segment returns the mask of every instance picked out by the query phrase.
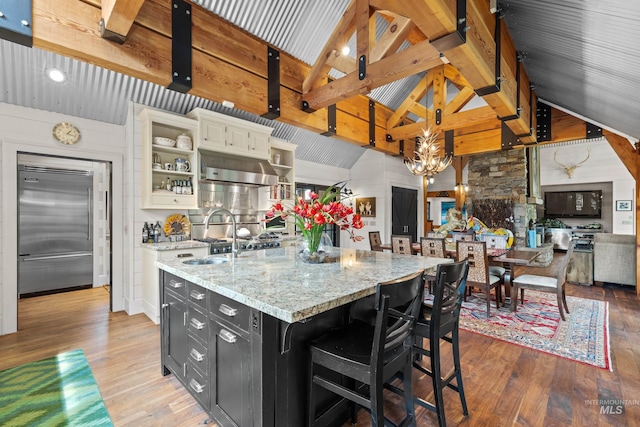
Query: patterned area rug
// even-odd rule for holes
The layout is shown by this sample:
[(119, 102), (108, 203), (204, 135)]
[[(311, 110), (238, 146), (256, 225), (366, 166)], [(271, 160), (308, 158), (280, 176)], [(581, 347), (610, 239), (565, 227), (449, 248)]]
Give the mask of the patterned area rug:
[(517, 312), (512, 313), (509, 305), (501, 308), (496, 312), (494, 300), (492, 301), (491, 318), (486, 317), (486, 300), (481, 293), (475, 293), (464, 302), (461, 314), (460, 327), (466, 330), (484, 335), (604, 369), (612, 370), (610, 359), (608, 315), (608, 302), (566, 296), (570, 313), (565, 321), (561, 320), (555, 295), (526, 290), (524, 306), (518, 301)]
[(6, 427), (11, 426), (79, 426), (86, 427), (113, 426), (90, 368), (82, 350), (74, 350), (54, 357), (23, 365), (0, 372), (0, 426)]

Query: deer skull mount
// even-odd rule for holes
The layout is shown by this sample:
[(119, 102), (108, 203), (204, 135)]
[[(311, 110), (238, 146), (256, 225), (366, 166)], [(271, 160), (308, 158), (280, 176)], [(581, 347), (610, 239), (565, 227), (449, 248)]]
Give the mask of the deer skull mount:
[(556, 155), (559, 150), (558, 148), (554, 153), (554, 161), (564, 169), (567, 174), (569, 179), (571, 179), (576, 168), (580, 166), (586, 162), (589, 159), (590, 155), (590, 149), (591, 148), (587, 147), (587, 155), (585, 159), (578, 163), (572, 166), (565, 165), (557, 161)]

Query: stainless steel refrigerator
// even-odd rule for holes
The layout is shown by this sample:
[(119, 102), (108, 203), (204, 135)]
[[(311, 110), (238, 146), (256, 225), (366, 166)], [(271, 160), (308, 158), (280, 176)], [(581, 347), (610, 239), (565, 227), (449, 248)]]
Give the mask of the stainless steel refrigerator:
[(19, 250), (18, 269), (18, 289), (20, 295), (93, 284), (93, 234), (92, 205), (93, 171), (83, 171), (18, 165), (18, 246)]

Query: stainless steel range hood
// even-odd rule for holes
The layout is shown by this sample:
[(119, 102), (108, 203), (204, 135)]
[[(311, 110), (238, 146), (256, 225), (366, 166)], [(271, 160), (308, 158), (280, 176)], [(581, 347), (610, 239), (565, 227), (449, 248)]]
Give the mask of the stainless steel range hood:
[(278, 176), (274, 168), (265, 160), (215, 154), (217, 155), (203, 155), (202, 159), (204, 163), (205, 179), (208, 181), (216, 181), (247, 184), (262, 185), (275, 185), (278, 180)]

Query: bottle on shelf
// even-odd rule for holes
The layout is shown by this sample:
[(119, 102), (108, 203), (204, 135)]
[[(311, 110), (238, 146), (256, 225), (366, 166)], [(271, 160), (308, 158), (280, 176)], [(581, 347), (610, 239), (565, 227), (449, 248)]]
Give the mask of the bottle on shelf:
[(149, 226), (147, 222), (145, 222), (142, 231), (142, 243), (147, 243), (149, 236)]
[(161, 227), (158, 220), (153, 228), (153, 243), (158, 243), (160, 235), (161, 229)]
[(172, 186), (170, 177), (167, 177), (166, 186), (166, 190), (170, 191), (172, 190)]

